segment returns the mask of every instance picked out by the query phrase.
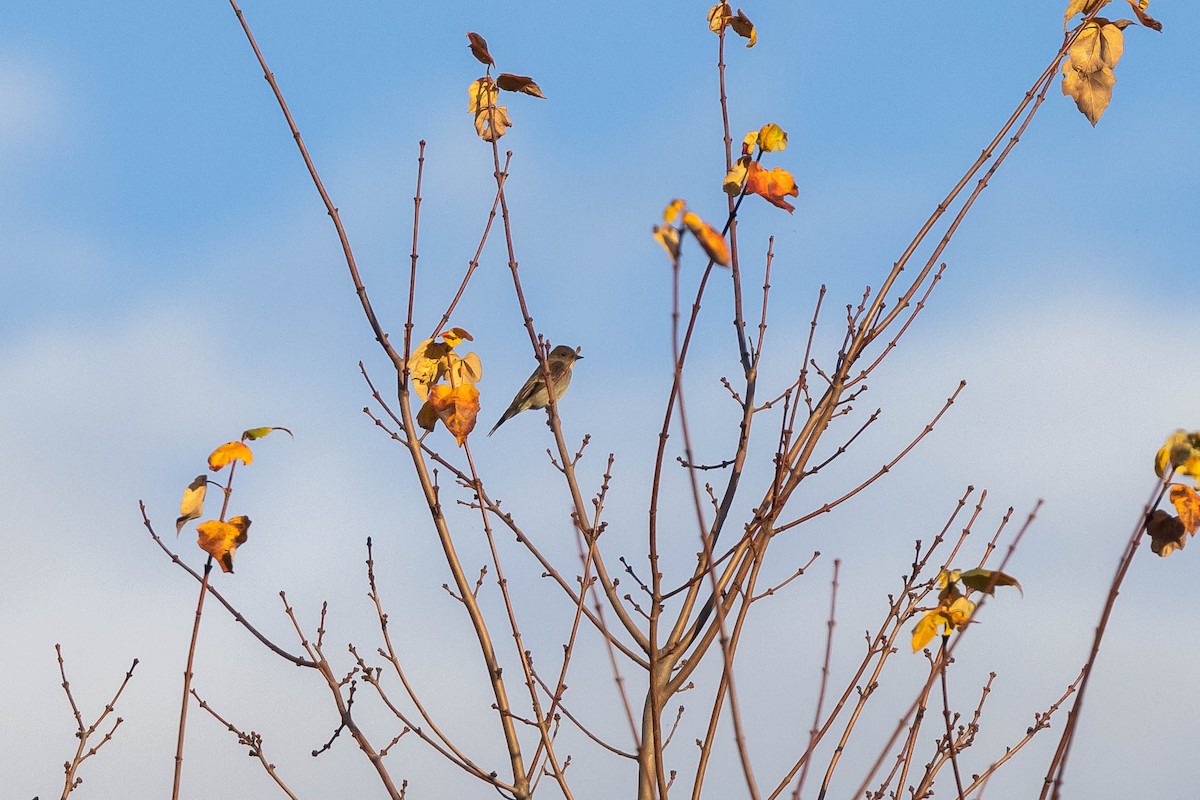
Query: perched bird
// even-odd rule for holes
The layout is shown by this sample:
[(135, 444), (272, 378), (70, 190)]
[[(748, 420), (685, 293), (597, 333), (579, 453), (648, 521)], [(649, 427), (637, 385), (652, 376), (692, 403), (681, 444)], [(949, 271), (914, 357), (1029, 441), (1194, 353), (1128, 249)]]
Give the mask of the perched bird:
[[(541, 364), (539, 364), (518, 392), (507, 409), (487, 435), (491, 436), (499, 426), (517, 414), (527, 410), (545, 408), (549, 403), (549, 397)], [(549, 354), (546, 363), (552, 382), (555, 403), (561, 399), (570, 384), (574, 364), (576, 360), (583, 358), (576, 350), (564, 345), (557, 345)]]

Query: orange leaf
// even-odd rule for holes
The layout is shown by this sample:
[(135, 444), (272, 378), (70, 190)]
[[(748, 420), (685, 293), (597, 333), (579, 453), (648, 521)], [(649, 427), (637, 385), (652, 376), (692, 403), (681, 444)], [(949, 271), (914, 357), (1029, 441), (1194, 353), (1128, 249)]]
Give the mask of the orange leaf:
[(443, 384), (439, 384), (430, 388), (428, 404), (436, 412), (437, 416), (456, 439), (460, 447), (465, 443), (467, 437), (475, 427), (477, 414), (480, 408), (478, 391), (473, 384), (465, 384), (453, 387)]
[(240, 441), (232, 441), (220, 446), (209, 455), (208, 462), (211, 471), (218, 471), (235, 460), (239, 460), (248, 466), (253, 460), (253, 455), (249, 447)]
[(469, 48), (473, 56), (482, 63), (489, 66), (494, 66), (495, 62), (488, 50), (487, 44), (483, 37), (476, 33), (472, 32), (467, 32), (467, 37), (469, 41)]
[(1195, 535), (1200, 528), (1200, 497), (1195, 490), (1185, 485), (1175, 484), (1170, 487), (1169, 497), (1171, 502), (1178, 512), (1180, 520), (1188, 534)]
[(790, 196), (798, 197), (798, 190), (793, 176), (784, 169), (777, 167), (770, 170), (763, 169), (757, 162), (751, 162), (748, 167), (745, 189), (747, 193), (758, 194), (772, 204), (790, 213), (794, 211), (794, 206), (783, 198)]
[(721, 233), (692, 212), (685, 212), (683, 219), (684, 223), (695, 237), (707, 254), (714, 262), (723, 266), (730, 266), (730, 255), (725, 241)]
[(233, 573), (233, 557), (238, 546), (246, 542), (251, 521), (246, 516), (237, 516), (226, 522), (215, 520), (209, 520), (197, 526), (198, 542), (199, 547), (218, 561), (224, 573)]

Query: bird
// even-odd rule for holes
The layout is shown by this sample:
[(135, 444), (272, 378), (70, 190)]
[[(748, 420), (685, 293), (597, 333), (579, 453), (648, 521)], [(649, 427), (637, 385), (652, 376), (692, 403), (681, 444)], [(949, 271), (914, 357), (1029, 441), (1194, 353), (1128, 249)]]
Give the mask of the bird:
[[(518, 392), (507, 409), (488, 434), (489, 438), (505, 421), (526, 410), (545, 408), (549, 403), (549, 394), (546, 387), (542, 365), (539, 364)], [(570, 384), (574, 363), (583, 357), (577, 350), (565, 345), (557, 345), (550, 353), (545, 362), (552, 382), (555, 403), (561, 399)]]

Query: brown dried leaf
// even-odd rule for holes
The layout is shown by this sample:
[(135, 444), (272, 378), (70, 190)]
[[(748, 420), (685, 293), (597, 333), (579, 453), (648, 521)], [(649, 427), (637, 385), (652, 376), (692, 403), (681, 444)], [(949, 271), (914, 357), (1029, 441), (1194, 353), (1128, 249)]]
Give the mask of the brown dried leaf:
[(1147, 523), (1147, 531), (1151, 538), (1151, 548), (1153, 552), (1161, 557), (1168, 557), (1175, 549), (1183, 549), (1188, 537), (1187, 530), (1179, 518), (1160, 509), (1154, 511)]
[(467, 37), (469, 41), (469, 48), (473, 56), (482, 63), (489, 66), (494, 66), (495, 62), (488, 50), (487, 44), (483, 37), (476, 33), (472, 32), (467, 32)]
[(1148, 3), (1137, 0), (1127, 0), (1131, 6), (1140, 23), (1144, 26), (1161, 32), (1163, 24), (1145, 13), (1144, 9)]
[(530, 77), (526, 76), (521, 76), (509, 73), (502, 73), (496, 77), (496, 85), (502, 90), (523, 93), (540, 98), (545, 99), (545, 97), (537, 83)]

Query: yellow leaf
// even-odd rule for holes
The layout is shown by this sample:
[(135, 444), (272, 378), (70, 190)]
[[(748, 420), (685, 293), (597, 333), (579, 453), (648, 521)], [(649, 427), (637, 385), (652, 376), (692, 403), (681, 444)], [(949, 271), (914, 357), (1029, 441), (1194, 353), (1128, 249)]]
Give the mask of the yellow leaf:
[(738, 9), (737, 14), (729, 20), (729, 26), (740, 36), (748, 40), (747, 48), (753, 47), (757, 41), (757, 33), (753, 24), (744, 13), (741, 9)]
[(1189, 535), (1194, 535), (1200, 528), (1200, 495), (1190, 487), (1180, 484), (1175, 484), (1170, 487), (1169, 498), (1176, 509), (1181, 523)]
[(945, 589), (958, 582), (961, 575), (961, 570), (946, 570), (944, 569), (940, 571), (935, 583), (939, 589)]
[(482, 367), (480, 359), (476, 353), (472, 352), (462, 358), (452, 353), (449, 357), (449, 367), (447, 371), (448, 379), (453, 386), (478, 383), (482, 376)]
[(967, 623), (975, 608), (975, 604), (965, 597), (958, 597), (947, 608), (943, 609), (944, 616), (947, 620), (949, 629), (952, 630)]
[(725, 193), (731, 196), (735, 196), (740, 195), (744, 186), (747, 174), (747, 165), (750, 161), (749, 156), (744, 156), (737, 160), (732, 168), (725, 177), (722, 188)]
[(1078, 14), (1087, 14), (1108, 4), (1111, 0), (1070, 0), (1064, 16), (1064, 31), (1070, 18)]
[(751, 162), (748, 166), (748, 173), (745, 186), (747, 193), (757, 194), (776, 206), (792, 213), (795, 207), (784, 198), (798, 196), (798, 190), (793, 176), (787, 171), (779, 167), (768, 170), (763, 169), (757, 162)]
[(656, 225), (652, 230), (654, 237), (667, 252), (674, 262), (679, 256), (680, 235), (679, 230), (670, 225)]
[(1062, 93), (1074, 99), (1079, 109), (1089, 120), (1094, 127), (1111, 101), (1113, 84), (1117, 81), (1111, 68), (1105, 67), (1090, 73), (1085, 73), (1072, 67), (1072, 62), (1068, 61), (1063, 66), (1063, 74)]
[(209, 455), (208, 464), (211, 471), (218, 471), (235, 460), (239, 460), (248, 466), (253, 460), (253, 455), (249, 447), (240, 441), (233, 441), (220, 446)]
[(467, 331), (460, 327), (455, 327), (441, 333), (440, 336), (451, 349), (463, 341), (473, 341), (472, 335)]
[(494, 107), (499, 96), (499, 92), (491, 78), (485, 76), (472, 82), (469, 87), (469, 112), (476, 115), (483, 110)]
[(201, 516), (204, 499), (206, 494), (207, 480), (206, 476), (202, 474), (197, 476), (184, 491), (180, 507), (180, 515), (177, 519), (177, 537), (185, 523)]
[(217, 520), (210, 520), (197, 525), (198, 543), (200, 548), (216, 559), (224, 573), (233, 573), (233, 557), (238, 546), (246, 542), (251, 521), (247, 517), (239, 516), (224, 522)]
[(711, 7), (707, 14), (710, 31), (720, 34), (724, 27), (728, 25), (732, 17), (732, 12), (727, 2), (720, 2)]
[(431, 387), (428, 402), (461, 447), (475, 426), (479, 407), (479, 392), (473, 385), (467, 384), (454, 387), (440, 384)]
[(503, 106), (495, 106), (489, 109), (481, 109), (475, 118), (475, 126), (477, 133), (484, 141), (493, 142), (502, 137), (513, 124), (507, 113), (507, 108)]
[(760, 130), (757, 137), (758, 145), (763, 152), (767, 152), (782, 151), (786, 149), (788, 141), (788, 134), (778, 125), (774, 123), (767, 123)]
[(1119, 26), (1111, 23), (1103, 24), (1092, 22), (1085, 26), (1069, 49), (1069, 63), (1072, 68), (1085, 74), (1089, 74), (1105, 67), (1115, 68), (1123, 53), (1123, 34)]
[(432, 432), (436, 426), (438, 419), (437, 411), (431, 401), (426, 400), (418, 412), (417, 423), (420, 427), (428, 432)]
[(1155, 465), (1155, 472), (1161, 478), (1171, 469), (1179, 470), (1193, 460), (1200, 459), (1200, 453), (1193, 447), (1192, 440), (1199, 437), (1195, 434), (1189, 435), (1185, 430), (1177, 430), (1170, 436), (1156, 454)]
[(749, 131), (743, 139), (742, 148), (742, 155), (747, 156), (752, 153), (758, 142), (759, 131)]
[(500, 90), (523, 93), (540, 98), (545, 99), (545, 96), (531, 77), (515, 75), (510, 73), (502, 73), (496, 77), (496, 84)]
[(670, 224), (678, 222), (680, 215), (686, 204), (682, 199), (675, 198), (665, 208), (663, 214), (663, 221)]
[(487, 44), (483, 37), (476, 33), (468, 32), (469, 48), (473, 56), (482, 63), (489, 66), (494, 66), (495, 63), (493, 58), (488, 51)]
[(436, 342), (430, 338), (421, 342), (415, 349), (409, 359), (408, 366), (413, 389), (422, 400), (426, 399), (429, 386), (436, 382), (440, 377), (444, 368), (443, 362), (445, 357), (450, 351), (450, 346), (443, 342)]
[(940, 627), (946, 623), (945, 618), (940, 610), (933, 610), (924, 615), (913, 629), (912, 640), (912, 648), (914, 653), (926, 646), (938, 633)]
[(1147, 522), (1147, 531), (1151, 538), (1151, 548), (1153, 552), (1161, 557), (1167, 557), (1176, 549), (1182, 549), (1187, 541), (1188, 535), (1186, 528), (1180, 519), (1163, 510), (1159, 509), (1154, 511)]
[(707, 254), (714, 262), (723, 266), (729, 266), (730, 260), (728, 248), (721, 233), (705, 222), (697, 215), (691, 212), (685, 212), (683, 220), (688, 229), (695, 237)]
[(971, 589), (993, 595), (996, 587), (1003, 586), (1014, 586), (1023, 596), (1023, 590), (1017, 580), (1004, 572), (976, 568), (962, 572), (960, 576), (962, 583)]
[(279, 430), (285, 432), (294, 439), (294, 434), (287, 428), (279, 426), (271, 426), (267, 427), (260, 427), (249, 429), (243, 432), (242, 437), (243, 441), (249, 440), (251, 441), (264, 438), (274, 431)]

